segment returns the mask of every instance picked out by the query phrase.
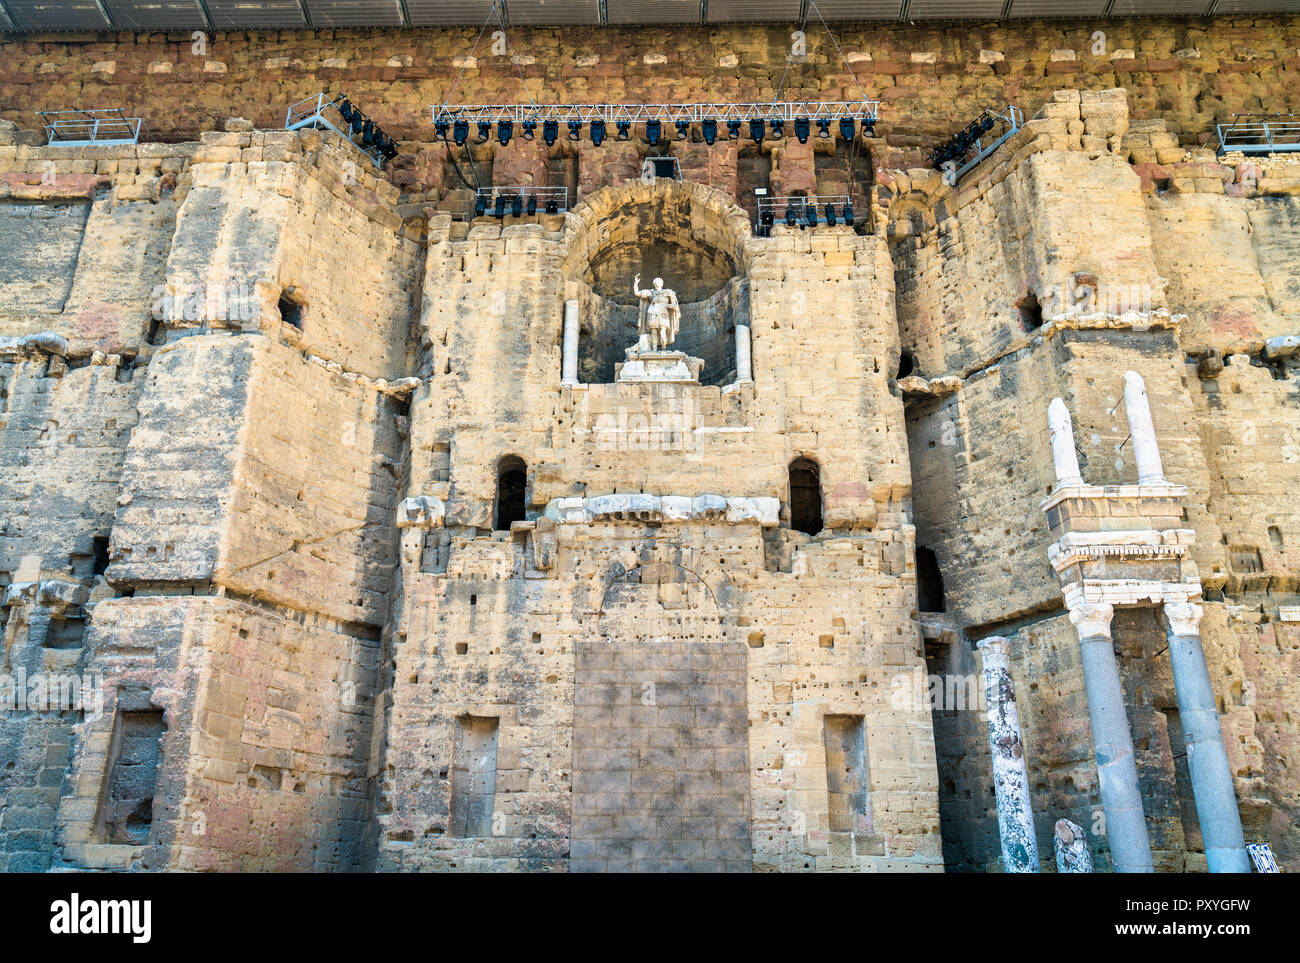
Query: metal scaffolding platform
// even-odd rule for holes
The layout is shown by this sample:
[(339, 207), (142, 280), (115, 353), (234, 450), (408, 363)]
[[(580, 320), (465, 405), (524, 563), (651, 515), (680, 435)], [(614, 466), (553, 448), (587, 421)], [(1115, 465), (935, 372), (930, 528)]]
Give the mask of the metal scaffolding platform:
[(855, 218), (851, 197), (847, 195), (810, 195), (776, 196), (760, 195), (757, 199), (757, 219), (754, 232), (759, 236), (767, 236), (774, 225), (783, 224), (787, 226), (804, 228), (825, 225), (833, 226), (837, 224), (852, 226)]
[(998, 112), (988, 108), (964, 129), (956, 134), (933, 154), (930, 161), (935, 169), (944, 171), (949, 184), (955, 186), (963, 176), (977, 166), (1020, 129), (1024, 123), (1023, 113), (1017, 106), (1008, 106), (1005, 110)]
[(568, 191), (566, 187), (495, 186), (476, 189), (474, 216), (491, 216), (502, 219), (508, 216), (534, 216), (540, 213), (552, 214), (563, 213), (568, 209)]
[(355, 146), (368, 157), (376, 168), (381, 168), (386, 160), (397, 154), (396, 143), (372, 120), (352, 104), (344, 94), (332, 95), (322, 92), (288, 107), (285, 124), (285, 130), (312, 129), (330, 129)]
[(79, 146), (138, 143), (142, 135), (148, 132), (141, 118), (126, 117), (123, 108), (106, 108), (102, 109), (39, 111), (47, 136), (47, 143), (51, 145)]
[(1256, 115), (1238, 114), (1230, 124), (1216, 125), (1216, 132), (1220, 146), (1216, 152), (1220, 156), (1233, 151), (1249, 155), (1261, 155), (1300, 151), (1300, 115), (1290, 114)]

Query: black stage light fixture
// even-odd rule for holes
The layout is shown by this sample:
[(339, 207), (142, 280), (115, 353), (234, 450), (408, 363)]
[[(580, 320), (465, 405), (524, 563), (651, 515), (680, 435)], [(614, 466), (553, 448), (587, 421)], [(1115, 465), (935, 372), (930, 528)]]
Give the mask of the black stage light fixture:
[(711, 146), (715, 143), (718, 131), (717, 126), (717, 121), (714, 119), (707, 119), (702, 121), (701, 126), (702, 135), (706, 143)]
[(836, 217), (834, 205), (831, 203), (827, 203), (824, 209), (827, 226), (834, 226), (836, 223)]
[(656, 145), (660, 139), (662, 127), (660, 121), (656, 120), (651, 120), (646, 123), (645, 128), (647, 140), (652, 145)]
[(773, 211), (769, 208), (765, 208), (760, 215), (760, 223), (765, 227), (771, 227), (774, 221)]
[(862, 121), (863, 135), (867, 137), (874, 137), (876, 120), (875, 118), (868, 117)]
[(486, 211), (487, 200), (486, 195), (482, 193), (478, 193), (476, 197), (475, 206), (475, 216), (483, 216)]
[(620, 141), (628, 141), (630, 138), (630, 131), (631, 123), (627, 121), (616, 121), (618, 133), (616, 139)]
[(537, 197), (534, 195), (529, 195), (527, 203), (527, 214), (530, 216), (534, 216), (537, 211)]
[(376, 141), (376, 129), (373, 121), (367, 119), (362, 124), (362, 144), (366, 147), (373, 147)]
[(516, 217), (520, 216), (522, 212), (522, 196), (519, 194), (514, 194), (511, 199), (511, 214)]
[(733, 140), (739, 139), (741, 128), (741, 121), (737, 120), (727, 120), (728, 139)]
[(757, 143), (761, 143), (765, 135), (765, 122), (760, 119), (758, 120), (751, 120), (749, 125), (750, 131), (750, 137)]
[(843, 117), (839, 123), (839, 128), (841, 137), (849, 141), (853, 140), (855, 133), (855, 122), (853, 118), (849, 117)]
[(558, 213), (558, 205), (556, 201), (552, 200), (547, 200), (545, 207), (545, 212), (548, 214), (554, 214)]
[(524, 139), (530, 141), (535, 138), (536, 120), (527, 120), (522, 122), (522, 135)]
[(689, 129), (690, 125), (689, 121), (683, 120), (676, 121), (677, 137), (678, 140), (686, 140), (689, 135)]
[(819, 138), (830, 138), (830, 133), (829, 128), (830, 120), (826, 118), (817, 119), (818, 135)]
[(494, 214), (497, 219), (502, 219), (505, 215), (505, 195), (501, 194), (498, 194), (495, 200)]
[(772, 136), (776, 139), (781, 139), (784, 135), (784, 121), (781, 119), (774, 119), (771, 124)]
[(436, 137), (442, 140), (446, 140), (449, 127), (450, 126), (446, 120), (439, 120), (435, 122), (435, 129)]
[(543, 124), (543, 139), (547, 146), (553, 146), (558, 136), (558, 122), (554, 120), (546, 120)]
[(590, 125), (590, 132), (592, 144), (598, 147), (602, 144), (606, 134), (606, 123), (602, 120), (593, 120)]
[(854, 221), (854, 213), (851, 200), (843, 206), (843, 218), (845, 225), (851, 226)]
[(572, 141), (576, 141), (580, 140), (581, 129), (582, 125), (581, 121), (569, 121), (568, 126), (569, 130), (568, 139)]
[(810, 135), (810, 122), (808, 118), (796, 118), (794, 125), (795, 134), (800, 144), (806, 144)]
[(815, 227), (818, 223), (817, 211), (815, 203), (806, 204), (805, 211), (805, 222), (807, 227)]
[(478, 141), (481, 143), (485, 142), (490, 138), (491, 132), (491, 122), (485, 121), (477, 121), (478, 135)]
[(498, 141), (502, 146), (506, 146), (509, 142), (513, 134), (513, 122), (509, 120), (498, 121), (497, 128)]
[(464, 145), (468, 136), (468, 122), (464, 120), (456, 120), (453, 126), (453, 134), (455, 143), (458, 147)]
[(787, 226), (794, 227), (797, 223), (797, 214), (795, 208), (792, 206), (788, 205), (785, 214), (785, 222)]

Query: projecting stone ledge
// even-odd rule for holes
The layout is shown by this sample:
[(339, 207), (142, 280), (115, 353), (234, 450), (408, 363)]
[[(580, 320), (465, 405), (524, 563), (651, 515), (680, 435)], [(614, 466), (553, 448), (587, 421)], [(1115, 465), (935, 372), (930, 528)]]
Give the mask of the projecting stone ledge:
[(583, 524), (608, 520), (654, 522), (671, 521), (707, 521), (734, 523), (757, 521), (764, 527), (775, 527), (779, 521), (780, 500), (772, 497), (725, 497), (717, 495), (685, 496), (659, 496), (636, 493), (619, 493), (586, 498), (576, 497), (556, 498), (548, 504), (544, 514), (558, 523)]

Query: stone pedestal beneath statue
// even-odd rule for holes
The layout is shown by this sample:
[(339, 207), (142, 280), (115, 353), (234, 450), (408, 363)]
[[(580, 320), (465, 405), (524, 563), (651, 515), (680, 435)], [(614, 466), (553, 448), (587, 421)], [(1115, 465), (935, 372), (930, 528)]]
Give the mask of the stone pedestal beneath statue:
[(681, 351), (638, 351), (634, 348), (628, 350), (626, 361), (615, 365), (616, 381), (620, 383), (645, 383), (682, 382), (698, 384), (700, 372), (704, 363), (702, 359), (692, 357)]

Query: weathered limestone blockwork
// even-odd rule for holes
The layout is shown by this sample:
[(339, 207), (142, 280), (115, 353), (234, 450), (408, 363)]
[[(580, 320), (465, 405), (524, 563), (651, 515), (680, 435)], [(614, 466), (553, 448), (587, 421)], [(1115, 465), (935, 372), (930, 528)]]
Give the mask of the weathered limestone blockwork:
[[(1210, 867), (1164, 625), (1137, 588), (1106, 625), (1066, 615), (1085, 581), (1064, 537), (1102, 574), (1160, 570), (1203, 609), (1192, 654), (1203, 650), (1245, 839), (1270, 842), (1286, 867), (1300, 858), (1295, 771), (1296, 519), (1296, 163), (1213, 156), (1200, 135), (1241, 108), (1295, 109), (1297, 20), (1114, 21), (1109, 43), (1135, 56), (1094, 57), (1078, 24), (844, 28), (856, 81), (826, 45), (786, 68), (787, 29), (511, 31), (533, 60), (479, 56), (456, 91), (469, 102), (519, 101), (520, 67), (531, 97), (562, 102), (767, 99), (881, 97), (875, 138), (747, 141), (483, 143), (455, 161), (492, 184), (568, 187), (566, 214), (474, 219), (471, 196), (427, 123), (427, 105), (445, 100), (464, 32), (265, 34), (256, 46), (214, 35), (224, 72), (209, 71), (168, 38), (33, 38), (4, 45), (0, 117), (98, 88), (188, 143), (66, 149), (0, 123), (0, 581), (5, 673), (69, 674), (93, 683), (81, 708), (0, 709), (0, 865), (6, 869), (578, 871), (997, 871), (1001, 849), (976, 641), (1006, 637), (1042, 869), (1050, 871), (1057, 820), (1080, 825), (1099, 871), (1129, 864), (1105, 832), (1085, 656), (1113, 652), (1154, 868), (1197, 872)], [(383, 173), (332, 134), (216, 126), (234, 110), (273, 128), (308, 88), (341, 85), (405, 143)], [(699, 381), (621, 382), (614, 373), (637, 334), (633, 275), (676, 290), (683, 316), (675, 347), (703, 363)], [(918, 166), (959, 116), (1010, 99), (1034, 116), (958, 186)], [(753, 234), (754, 188), (853, 194), (857, 225)], [(1169, 491), (1138, 479), (1126, 371), (1145, 387)], [(1054, 398), (1074, 417), (1061, 449), (1078, 461), (1081, 491), (1043, 507), (1060, 483), (1046, 425)], [(676, 156), (684, 180), (641, 181), (644, 157)]]

